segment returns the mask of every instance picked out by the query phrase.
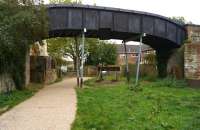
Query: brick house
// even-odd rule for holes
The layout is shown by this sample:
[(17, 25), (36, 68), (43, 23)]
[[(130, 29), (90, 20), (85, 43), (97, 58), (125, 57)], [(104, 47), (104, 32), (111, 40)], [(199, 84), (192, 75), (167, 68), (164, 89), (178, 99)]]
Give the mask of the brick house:
[[(128, 63), (131, 64), (135, 64), (137, 60), (139, 50), (139, 46), (137, 45), (127, 45), (127, 51)], [(116, 44), (118, 56), (117, 59), (117, 64), (120, 65), (124, 65), (125, 63), (125, 56), (124, 45), (122, 44)], [(144, 44), (142, 46), (141, 64), (143, 64), (145, 62), (144, 59), (145, 55), (152, 54), (152, 53), (155, 54), (155, 49), (154, 51), (151, 47)]]

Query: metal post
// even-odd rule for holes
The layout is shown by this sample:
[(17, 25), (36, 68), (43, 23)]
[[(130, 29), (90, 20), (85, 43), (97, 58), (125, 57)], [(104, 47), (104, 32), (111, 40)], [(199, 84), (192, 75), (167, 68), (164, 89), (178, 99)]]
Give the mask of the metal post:
[(81, 53), (81, 81), (80, 86), (82, 89), (83, 85), (83, 75), (84, 71), (83, 73), (84, 69), (84, 58), (85, 60), (84, 51), (85, 37), (86, 28), (84, 28), (84, 30), (82, 32), (82, 40)]
[(127, 51), (126, 42), (125, 41), (121, 42), (124, 43), (125, 59), (126, 69), (126, 71), (127, 82), (129, 83), (130, 79), (129, 70), (128, 60)]
[(76, 57), (76, 65), (77, 79), (77, 86), (79, 87), (80, 83), (79, 76), (80, 78), (79, 74), (80, 70), (79, 72), (79, 60), (80, 62), (79, 57), (79, 52), (78, 39), (79, 38), (75, 37), (75, 41), (76, 51), (77, 56)]
[(147, 35), (145, 33), (140, 35), (140, 40), (139, 49), (137, 63), (137, 68), (136, 79), (135, 84), (137, 87), (138, 83), (139, 76), (140, 66), (141, 56), (142, 46), (142, 42), (143, 38), (142, 40), (143, 36)]

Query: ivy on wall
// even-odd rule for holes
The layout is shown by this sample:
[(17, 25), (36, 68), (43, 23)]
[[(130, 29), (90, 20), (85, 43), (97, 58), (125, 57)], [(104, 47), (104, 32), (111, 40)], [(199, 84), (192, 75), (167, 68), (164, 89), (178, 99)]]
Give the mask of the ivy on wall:
[(1, 0), (0, 3), (0, 58), (0, 75), (4, 73), (9, 73), (12, 77), (15, 83), (17, 89), (21, 89), (24, 87), (25, 83), (25, 67), (26, 55), (28, 51), (30, 44), (34, 43), (35, 41), (39, 41), (45, 37), (47, 37), (47, 32), (48, 28), (47, 19), (45, 8), (42, 3), (36, 7), (32, 1), (33, 0)]

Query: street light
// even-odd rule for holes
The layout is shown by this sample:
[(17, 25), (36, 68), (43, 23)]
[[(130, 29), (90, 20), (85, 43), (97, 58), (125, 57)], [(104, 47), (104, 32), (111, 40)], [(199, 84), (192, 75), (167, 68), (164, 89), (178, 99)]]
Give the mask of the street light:
[(84, 65), (84, 46), (85, 42), (84, 44), (85, 40), (85, 34), (87, 31), (87, 30), (85, 27), (82, 32), (82, 40), (81, 53), (81, 58), (82, 56), (81, 61), (81, 69), (80, 67), (81, 71), (81, 81), (80, 85), (82, 89), (83, 83), (83, 73), (84, 69), (83, 71), (84, 67), (83, 69)]

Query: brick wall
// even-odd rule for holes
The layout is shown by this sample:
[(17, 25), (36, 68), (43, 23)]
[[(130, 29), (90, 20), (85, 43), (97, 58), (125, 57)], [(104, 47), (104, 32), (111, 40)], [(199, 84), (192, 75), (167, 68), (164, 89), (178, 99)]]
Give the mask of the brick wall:
[(200, 42), (198, 43), (190, 43), (185, 45), (185, 50), (184, 54), (185, 56), (184, 60), (185, 64), (185, 76), (187, 79), (191, 79), (200, 80)]
[[(117, 65), (125, 65), (125, 54), (118, 54), (117, 59)], [(134, 54), (129, 54), (127, 55), (128, 61), (128, 63), (131, 64), (136, 64), (137, 56), (134, 56)]]
[(190, 42), (185, 44), (184, 59), (184, 71), (185, 77), (190, 85), (191, 86), (196, 87), (200, 87), (200, 25), (186, 25), (186, 29), (188, 34), (188, 38)]
[(193, 43), (200, 42), (200, 25), (195, 25), (191, 24), (193, 25), (186, 25), (185, 27), (187, 31), (188, 35), (188, 39)]

